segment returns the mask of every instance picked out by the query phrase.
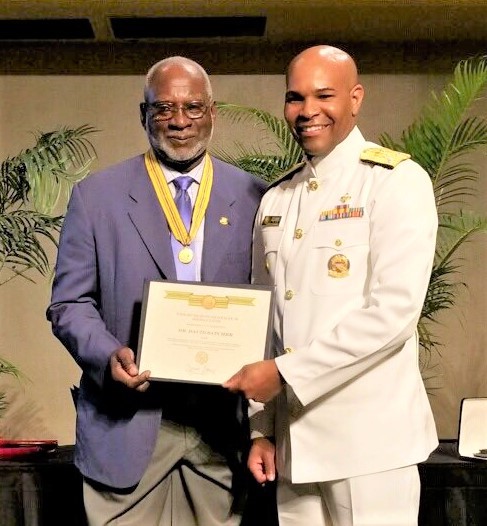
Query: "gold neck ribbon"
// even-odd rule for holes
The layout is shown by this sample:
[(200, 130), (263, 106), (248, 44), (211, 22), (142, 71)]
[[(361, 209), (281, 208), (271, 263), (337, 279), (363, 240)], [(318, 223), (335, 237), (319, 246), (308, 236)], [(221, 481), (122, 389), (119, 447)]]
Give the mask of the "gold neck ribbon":
[(152, 149), (145, 153), (144, 161), (150, 178), (161, 206), (167, 219), (169, 227), (175, 238), (184, 246), (189, 246), (194, 238), (200, 226), (206, 211), (209, 201), (213, 180), (213, 168), (211, 158), (207, 153), (205, 156), (205, 163), (202, 176), (193, 210), (191, 224), (189, 232), (187, 231), (177, 208), (160, 164), (157, 159)]

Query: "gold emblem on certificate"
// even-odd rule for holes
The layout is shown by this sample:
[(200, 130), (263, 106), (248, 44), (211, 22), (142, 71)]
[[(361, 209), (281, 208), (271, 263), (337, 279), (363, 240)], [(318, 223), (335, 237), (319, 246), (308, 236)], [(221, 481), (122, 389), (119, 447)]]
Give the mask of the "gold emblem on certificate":
[(198, 351), (195, 356), (195, 360), (198, 364), (203, 365), (207, 363), (208, 361), (208, 354), (204, 351)]
[(191, 248), (187, 246), (184, 246), (180, 251), (178, 255), (178, 258), (181, 263), (186, 264), (190, 263), (192, 261), (193, 257), (193, 252)]
[(216, 305), (217, 302), (215, 297), (211, 295), (207, 295), (203, 297), (201, 301), (201, 305), (206, 309), (213, 309)]
[(349, 274), (350, 262), (346, 256), (342, 254), (338, 254), (331, 256), (328, 262), (328, 276), (335, 278), (340, 278), (347, 277)]

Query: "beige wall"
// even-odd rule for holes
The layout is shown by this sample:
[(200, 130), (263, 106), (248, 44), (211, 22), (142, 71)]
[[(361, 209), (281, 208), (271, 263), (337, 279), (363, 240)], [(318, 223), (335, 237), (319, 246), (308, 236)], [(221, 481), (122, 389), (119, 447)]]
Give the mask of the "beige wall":
[[(32, 145), (30, 132), (89, 123), (101, 131), (92, 138), (99, 156), (92, 169), (101, 168), (145, 150), (146, 140), (138, 119), (138, 103), (141, 99), (143, 76), (2, 76), (0, 80), (0, 160)], [(0, 375), (0, 387), (8, 390), (13, 400), (8, 417), (0, 421), (0, 435), (10, 434), (27, 438), (57, 438), (61, 444), (73, 443), (75, 415), (68, 388), (79, 380), (79, 371), (72, 359), (52, 335), (44, 314), (50, 296), (50, 282), (33, 274), (36, 284), (19, 279), (0, 288), (0, 355), (16, 364), (28, 378), (19, 383)], [(448, 439), (456, 435), (460, 399), (471, 396), (487, 396), (486, 324), (487, 320), (487, 235), (466, 247), (463, 277), (470, 289), (459, 297), (461, 308), (446, 316), (438, 330), (444, 345), (438, 367), (432, 372), (435, 376), (427, 385), (438, 388), (432, 390), (431, 399), (440, 436)], [(447, 77), (440, 75), (377, 75), (363, 76), (367, 94), (361, 117), (361, 128), (368, 139), (375, 140), (385, 130), (395, 136), (416, 116), (432, 89), (441, 89)], [(282, 109), (283, 77), (279, 75), (222, 76), (212, 76), (216, 99), (257, 106), (281, 116)], [(214, 139), (214, 145), (230, 147), (236, 138), (243, 141), (251, 134), (235, 129), (221, 118)], [(485, 213), (487, 194), (487, 155), (475, 155), (475, 161), (482, 175), (476, 209)], [(478, 106), (478, 112), (487, 113), (487, 101)]]

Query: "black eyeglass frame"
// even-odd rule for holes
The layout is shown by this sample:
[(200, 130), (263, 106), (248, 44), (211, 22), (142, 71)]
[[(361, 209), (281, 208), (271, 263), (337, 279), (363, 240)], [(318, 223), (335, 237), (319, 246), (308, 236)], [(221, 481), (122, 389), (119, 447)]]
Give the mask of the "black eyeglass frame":
[(149, 110), (153, 111), (156, 118), (164, 121), (169, 120), (175, 116), (181, 109), (186, 117), (192, 120), (196, 120), (204, 117), (213, 103), (206, 103), (202, 101), (193, 101), (181, 104), (176, 104), (160, 101), (153, 102), (140, 102), (140, 111), (145, 116)]

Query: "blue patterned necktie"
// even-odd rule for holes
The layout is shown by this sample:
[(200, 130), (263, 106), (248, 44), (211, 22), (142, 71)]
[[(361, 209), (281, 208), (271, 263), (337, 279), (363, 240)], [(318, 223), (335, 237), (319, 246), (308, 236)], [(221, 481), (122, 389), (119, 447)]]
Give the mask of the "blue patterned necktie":
[[(194, 181), (193, 177), (187, 176), (180, 176), (172, 180), (176, 190), (175, 203), (187, 232), (190, 229), (192, 213), (192, 206), (191, 199), (187, 190)], [(195, 261), (194, 257), (189, 263), (183, 263), (180, 261), (178, 256), (183, 246), (171, 234), (171, 241), (178, 280), (195, 281)]]

